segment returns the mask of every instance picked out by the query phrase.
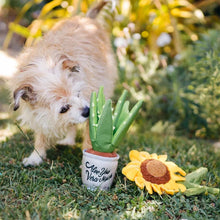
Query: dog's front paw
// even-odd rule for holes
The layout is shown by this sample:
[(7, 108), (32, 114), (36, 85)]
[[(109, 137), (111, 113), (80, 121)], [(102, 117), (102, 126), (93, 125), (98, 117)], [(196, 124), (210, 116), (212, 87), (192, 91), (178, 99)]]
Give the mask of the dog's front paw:
[(36, 152), (34, 151), (28, 158), (24, 158), (23, 161), (23, 165), (26, 166), (30, 166), (28, 165), (32, 166), (36, 166), (40, 165), (43, 161), (42, 157)]

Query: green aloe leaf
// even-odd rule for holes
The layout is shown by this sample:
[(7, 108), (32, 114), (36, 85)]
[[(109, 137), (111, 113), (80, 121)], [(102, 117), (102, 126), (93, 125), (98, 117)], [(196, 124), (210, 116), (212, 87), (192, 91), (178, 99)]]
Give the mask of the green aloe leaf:
[(95, 146), (94, 150), (95, 150), (103, 152), (112, 152), (114, 151), (114, 147), (111, 145), (113, 136), (113, 130), (112, 111), (112, 104), (111, 100), (107, 100), (105, 104), (101, 115), (98, 122), (98, 125), (96, 133), (96, 142), (98, 146), (98, 148), (97, 150)]
[(93, 147), (96, 143), (96, 133), (98, 120), (97, 115), (97, 103), (96, 92), (93, 92), (91, 96), (90, 103), (90, 109), (89, 126), (90, 137), (92, 144)]
[(118, 121), (120, 116), (120, 113), (123, 107), (125, 100), (127, 96), (128, 92), (127, 90), (124, 90), (117, 103), (115, 109), (113, 116), (113, 126), (116, 127)]
[(104, 104), (105, 106), (105, 101), (104, 90), (103, 86), (101, 87), (100, 88), (98, 94), (97, 100), (98, 106), (98, 111), (97, 109), (98, 116), (99, 118), (103, 110)]
[(128, 129), (133, 121), (139, 110), (142, 104), (142, 101), (139, 101), (132, 109), (129, 113), (129, 101), (125, 101), (128, 92), (125, 90), (119, 99), (114, 112), (114, 116), (112, 116), (112, 102), (110, 99), (105, 101), (104, 91), (103, 93), (104, 88), (100, 87), (98, 94), (97, 96), (95, 92), (92, 93), (90, 101), (90, 117), (89, 121), (90, 133), (90, 137), (92, 144), (92, 146), (95, 151), (104, 152), (110, 153), (114, 151), (116, 147), (125, 135)]
[(116, 125), (115, 130), (116, 132), (117, 130), (120, 126), (126, 119), (127, 118), (129, 117), (129, 103), (130, 105), (129, 101), (126, 101), (123, 106), (121, 110), (121, 113), (119, 114), (119, 118)]
[(114, 135), (112, 142), (112, 143), (115, 147), (118, 146), (118, 145), (122, 139), (125, 135), (132, 122), (133, 122), (138, 112), (142, 105), (143, 101), (139, 101), (132, 109), (125, 121), (122, 123)]

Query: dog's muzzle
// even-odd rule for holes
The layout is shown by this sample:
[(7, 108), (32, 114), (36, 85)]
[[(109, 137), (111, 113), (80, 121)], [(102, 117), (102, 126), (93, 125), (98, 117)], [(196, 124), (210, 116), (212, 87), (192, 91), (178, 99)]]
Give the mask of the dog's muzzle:
[(88, 106), (84, 107), (81, 115), (86, 118), (90, 115), (89, 114), (90, 110)]

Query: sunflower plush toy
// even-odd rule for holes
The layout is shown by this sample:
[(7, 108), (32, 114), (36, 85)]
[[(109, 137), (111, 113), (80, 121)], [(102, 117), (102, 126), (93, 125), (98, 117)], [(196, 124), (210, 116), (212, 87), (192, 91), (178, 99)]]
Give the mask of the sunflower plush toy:
[(203, 193), (207, 193), (218, 194), (220, 189), (202, 186), (200, 184), (202, 180), (207, 173), (207, 168), (201, 168), (187, 175), (183, 170), (174, 163), (167, 160), (167, 155), (150, 154), (144, 151), (140, 152), (136, 150), (131, 150), (129, 155), (131, 162), (126, 165), (122, 170), (122, 172), (129, 180), (134, 181), (139, 188), (142, 189), (146, 188), (146, 189), (150, 195), (155, 191), (160, 195), (164, 193), (170, 194), (172, 195), (180, 191), (187, 196), (196, 195)]

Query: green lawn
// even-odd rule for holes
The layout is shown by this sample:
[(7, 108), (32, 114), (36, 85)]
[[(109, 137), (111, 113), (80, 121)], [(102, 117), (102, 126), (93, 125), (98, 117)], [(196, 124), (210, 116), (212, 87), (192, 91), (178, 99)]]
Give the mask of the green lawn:
[(204, 166), (208, 168), (209, 172), (203, 184), (215, 187), (220, 187), (220, 165), (219, 154), (214, 153), (211, 145), (206, 142), (195, 140), (188, 140), (182, 137), (173, 137), (157, 135), (147, 132), (142, 132), (134, 134), (130, 132), (118, 151), (121, 157), (119, 163), (119, 165), (112, 189), (109, 192), (89, 191), (82, 186), (80, 168), (82, 154), (80, 148), (81, 135), (78, 135), (77, 147), (73, 148), (67, 147), (59, 147), (52, 149), (48, 152), (48, 160), (38, 167), (23, 167), (21, 162), (23, 157), (27, 156), (33, 149), (33, 134), (29, 132), (26, 138), (20, 131), (0, 144), (0, 219), (72, 219), (78, 218), (82, 219), (153, 219), (218, 219), (220, 216), (220, 198), (212, 195), (206, 195), (187, 197), (179, 193), (173, 196), (166, 195), (160, 196), (154, 193), (151, 197), (147, 192), (138, 189), (135, 185), (124, 177), (121, 173), (122, 168), (129, 162), (128, 154), (131, 149), (145, 150), (151, 153), (163, 154), (167, 153), (170, 160), (175, 162), (187, 172), (194, 170), (200, 166)]
[[(141, 127), (136, 129), (131, 129), (118, 150), (120, 157), (117, 173), (111, 190), (107, 192), (99, 191), (89, 191), (82, 186), (80, 166), (81, 163), (82, 153), (80, 148), (82, 140), (80, 132), (77, 137), (77, 144), (75, 148), (58, 146), (48, 151), (48, 159), (40, 167), (23, 167), (21, 160), (30, 154), (33, 149), (33, 133), (29, 132), (22, 133), (15, 125), (15, 122), (9, 117), (3, 117), (8, 108), (8, 99), (1, 98), (0, 113), (0, 131), (13, 131), (13, 135), (0, 142), (0, 219), (220, 219), (220, 196), (206, 195), (187, 197), (179, 193), (173, 196), (165, 195), (160, 196), (156, 194), (150, 195), (145, 191), (140, 190), (134, 183), (128, 180), (122, 175), (121, 170), (129, 161), (128, 154), (131, 149), (144, 150), (150, 153), (168, 154), (168, 159), (174, 162), (188, 173), (202, 166), (209, 168), (208, 176), (203, 181), (204, 185), (215, 187), (220, 187), (220, 152), (215, 152), (210, 142), (195, 140), (190, 140), (184, 137), (169, 136), (154, 134)], [(6, 97), (7, 91), (2, 85), (1, 90), (2, 97)], [(137, 119), (135, 125), (140, 124)]]

